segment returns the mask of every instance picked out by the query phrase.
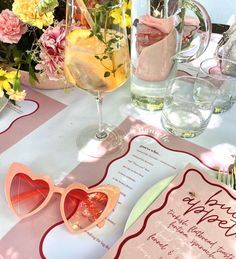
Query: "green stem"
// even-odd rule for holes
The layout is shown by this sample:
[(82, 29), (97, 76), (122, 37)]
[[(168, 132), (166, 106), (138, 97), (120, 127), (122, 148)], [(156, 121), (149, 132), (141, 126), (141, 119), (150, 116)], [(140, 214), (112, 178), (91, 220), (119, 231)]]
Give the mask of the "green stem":
[(18, 77), (21, 66), (20, 62), (17, 67), (17, 75), (16, 73), (17, 77)]
[(115, 65), (114, 56), (112, 52), (112, 59), (111, 57), (112, 64), (112, 68), (113, 68), (112, 72), (115, 78), (116, 68), (115, 70)]
[(114, 71), (112, 70), (103, 64), (104, 63), (100, 60), (101, 63), (103, 67), (111, 72)]
[(108, 16), (109, 12), (107, 11), (106, 10), (106, 15), (104, 29), (104, 37), (105, 45), (107, 42), (107, 32), (108, 20)]

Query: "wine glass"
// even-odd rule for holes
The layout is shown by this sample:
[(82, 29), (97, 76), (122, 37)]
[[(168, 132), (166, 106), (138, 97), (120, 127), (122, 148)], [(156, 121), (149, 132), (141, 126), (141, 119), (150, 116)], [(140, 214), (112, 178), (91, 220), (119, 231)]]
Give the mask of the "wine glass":
[[(64, 69), (67, 80), (71, 84), (84, 90), (95, 96), (97, 104), (98, 118), (98, 125), (93, 125), (83, 130), (79, 135), (77, 139), (77, 144), (80, 150), (93, 157), (102, 157), (121, 149), (124, 139), (124, 135), (121, 129), (104, 123), (102, 117), (102, 102), (105, 94), (116, 89), (125, 83), (129, 76), (130, 63), (128, 42), (122, 5), (122, 0), (111, 1), (79, 0), (67, 0), (66, 23), (67, 28), (65, 54), (65, 65)], [(120, 23), (117, 23), (113, 17), (116, 14), (120, 14)]]

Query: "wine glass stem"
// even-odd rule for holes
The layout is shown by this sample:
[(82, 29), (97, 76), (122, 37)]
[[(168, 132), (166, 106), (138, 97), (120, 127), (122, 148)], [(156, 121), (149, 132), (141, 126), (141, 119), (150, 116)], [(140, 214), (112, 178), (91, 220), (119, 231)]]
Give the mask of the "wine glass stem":
[(100, 93), (99, 91), (98, 94), (96, 98), (97, 107), (98, 117), (98, 132), (96, 134), (96, 138), (100, 140), (102, 140), (106, 138), (107, 136), (107, 134), (105, 130), (104, 131), (103, 123), (103, 119), (102, 108), (103, 98)]

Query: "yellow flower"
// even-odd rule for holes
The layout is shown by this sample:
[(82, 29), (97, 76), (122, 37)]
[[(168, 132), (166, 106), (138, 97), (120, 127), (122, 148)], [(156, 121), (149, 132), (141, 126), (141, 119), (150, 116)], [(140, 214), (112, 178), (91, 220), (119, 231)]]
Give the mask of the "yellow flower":
[(4, 96), (4, 90), (9, 99), (17, 101), (20, 101), (24, 99), (26, 95), (26, 94), (25, 90), (21, 91), (20, 86), (21, 85), (17, 85), (16, 80), (19, 80), (20, 76), (20, 73), (16, 71), (11, 71), (9, 72), (4, 70), (0, 68), (0, 98)]
[(41, 29), (44, 27), (42, 26), (48, 26), (53, 23), (53, 21), (54, 17), (52, 12), (38, 12), (37, 10), (40, 0), (14, 0), (13, 7), (12, 5), (12, 10), (14, 13), (16, 15), (24, 22), (30, 25), (35, 26)]
[[(126, 23), (126, 27), (130, 28), (131, 26), (131, 0), (124, 0), (123, 8), (124, 8)], [(114, 18), (113, 24), (119, 24), (123, 27), (124, 25), (122, 19), (122, 12), (121, 8), (116, 8), (111, 11), (110, 16)]]
[(8, 72), (2, 69), (0, 69), (0, 88), (3, 92), (3, 90), (8, 91), (12, 88), (12, 84), (13, 85), (17, 75), (17, 72), (15, 71)]
[(7, 96), (8, 95), (10, 100), (19, 101), (25, 100), (24, 99), (26, 95), (26, 91), (25, 90), (21, 91), (16, 90), (16, 91), (12, 89), (11, 89), (7, 92)]

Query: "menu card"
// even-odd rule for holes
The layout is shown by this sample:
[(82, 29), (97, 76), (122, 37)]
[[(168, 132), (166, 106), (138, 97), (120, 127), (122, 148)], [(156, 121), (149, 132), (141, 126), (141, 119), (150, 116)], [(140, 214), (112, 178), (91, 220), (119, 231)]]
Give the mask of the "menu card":
[(211, 258), (224, 258), (231, 259), (235, 258), (236, 252), (235, 248), (236, 226), (236, 192), (213, 178), (202, 172), (197, 168), (190, 165), (176, 177), (165, 191), (158, 197), (150, 207), (125, 234), (102, 259), (119, 258), (156, 258), (160, 259), (169, 258), (177, 259), (192, 258), (204, 259)]

